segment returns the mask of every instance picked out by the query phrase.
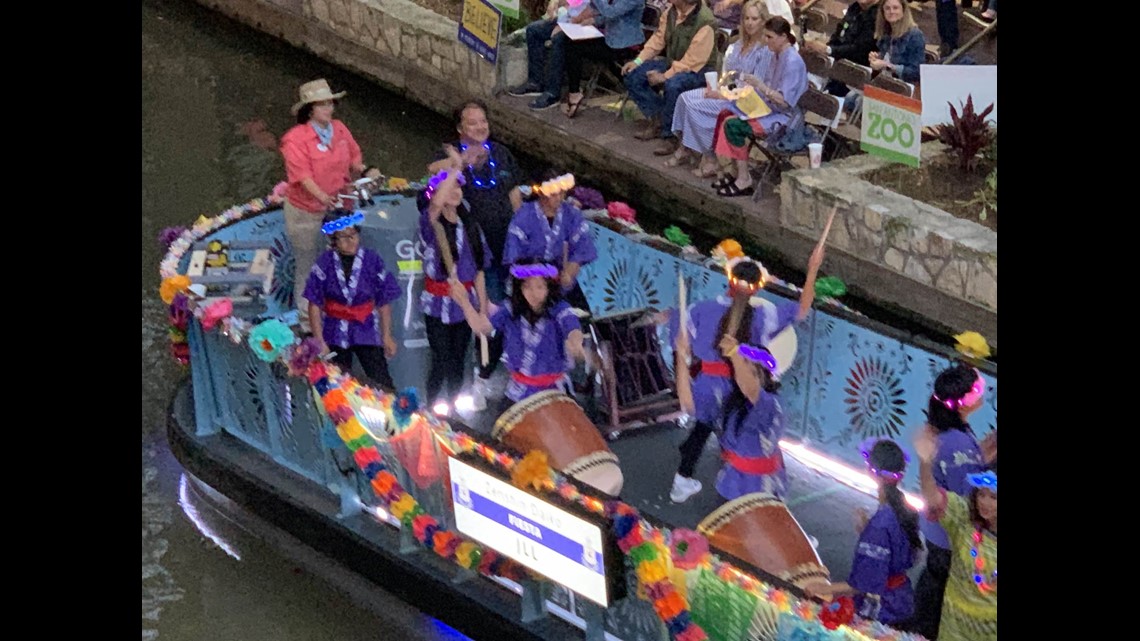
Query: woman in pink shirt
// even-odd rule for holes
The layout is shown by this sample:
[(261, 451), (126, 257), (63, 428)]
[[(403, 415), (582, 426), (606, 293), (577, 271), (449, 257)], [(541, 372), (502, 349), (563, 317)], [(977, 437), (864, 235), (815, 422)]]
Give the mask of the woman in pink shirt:
[(300, 101), (291, 108), (299, 123), (282, 136), (280, 149), (285, 161), (288, 186), (286, 190), (284, 208), (286, 232), (292, 247), (294, 263), (294, 297), (302, 327), (307, 327), (307, 305), (301, 304), (307, 277), (317, 256), (323, 248), (321, 225), (324, 214), (338, 205), (336, 194), (357, 176), (377, 177), (381, 173), (374, 168), (366, 168), (363, 162), (361, 149), (346, 126), (332, 117), (336, 102), (347, 92), (333, 93), (324, 78), (303, 84), (299, 89)]

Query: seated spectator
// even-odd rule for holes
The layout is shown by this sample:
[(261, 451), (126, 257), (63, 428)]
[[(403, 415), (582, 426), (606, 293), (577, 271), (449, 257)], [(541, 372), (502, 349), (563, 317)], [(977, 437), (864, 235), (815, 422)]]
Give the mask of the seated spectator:
[[(712, 146), (714, 130), (721, 112), (732, 107), (732, 101), (722, 97), (720, 90), (705, 87), (684, 92), (678, 100), (671, 128), (681, 141), (681, 145), (665, 164), (672, 167), (684, 164), (690, 158), (701, 155), (701, 163), (693, 174), (705, 178), (715, 176), (717, 164)], [(741, 34), (739, 40), (729, 45), (721, 72), (722, 78), (726, 74), (758, 74), (766, 65), (772, 51), (763, 42), (763, 25), (769, 17), (765, 2), (761, 0), (749, 0), (743, 5)]]
[(749, 195), (755, 192), (748, 168), (748, 156), (747, 131), (760, 138), (777, 125), (786, 125), (795, 113), (797, 102), (808, 87), (807, 72), (804, 61), (794, 46), (795, 40), (790, 23), (778, 15), (769, 19), (764, 26), (764, 41), (773, 54), (767, 58), (768, 64), (756, 74), (742, 74), (743, 81), (752, 86), (770, 110), (767, 115), (753, 119), (743, 119), (739, 110), (734, 106), (732, 110), (723, 112), (715, 131), (713, 147), (718, 158), (736, 162), (736, 177), (727, 174), (712, 184), (719, 195), (731, 197)]
[[(847, 60), (863, 66), (869, 66), (869, 54), (877, 48), (875, 33), (875, 25), (879, 0), (858, 0), (849, 5), (843, 19), (838, 25), (826, 44), (816, 41), (805, 41), (803, 46), (811, 50), (831, 56), (836, 60)], [(843, 83), (831, 79), (824, 88), (826, 92), (839, 97), (845, 97), (850, 89)]]
[(884, 0), (880, 5), (876, 20), (875, 35), (878, 45), (878, 51), (869, 53), (869, 65), (876, 73), (886, 69), (890, 70), (894, 76), (906, 82), (917, 83), (920, 77), (920, 66), (925, 62), (925, 39), (923, 33), (916, 25), (909, 5), (901, 0)]
[(657, 29), (646, 43), (639, 56), (621, 68), (630, 97), (646, 117), (646, 125), (634, 137), (640, 140), (664, 139), (653, 152), (658, 155), (669, 155), (676, 151), (679, 142), (672, 132), (672, 123), (676, 101), (682, 92), (703, 86), (705, 82), (703, 74), (714, 69), (717, 56), (714, 34), (715, 17), (702, 0), (671, 0), (671, 6), (662, 15)]
[[(582, 14), (588, 5), (587, 0), (549, 0), (545, 14), (539, 19), (529, 24), (525, 30), (526, 34), (528, 65), (528, 80), (521, 85), (509, 89), (508, 93), (513, 96), (542, 96), (545, 87), (554, 86), (554, 92), (559, 93), (564, 66), (566, 37), (557, 41), (552, 37), (557, 31), (559, 22), (569, 20), (573, 21)], [(546, 45), (547, 41), (551, 42), (550, 52), (548, 57)], [(537, 100), (532, 103), (532, 108), (542, 100)]]
[[(604, 33), (603, 39), (570, 40), (564, 33), (559, 32), (554, 35), (554, 39), (564, 41), (568, 93), (563, 112), (568, 118), (574, 118), (582, 106), (583, 95), (580, 87), (583, 70), (583, 61), (587, 59), (606, 64), (613, 62), (625, 63), (636, 54), (635, 48), (645, 41), (641, 20), (645, 5), (644, 0), (591, 0), (590, 6), (579, 16), (584, 20), (592, 20), (594, 25)], [(555, 104), (561, 94), (560, 77), (555, 84), (548, 84), (546, 92), (535, 107), (542, 108), (548, 103)]]

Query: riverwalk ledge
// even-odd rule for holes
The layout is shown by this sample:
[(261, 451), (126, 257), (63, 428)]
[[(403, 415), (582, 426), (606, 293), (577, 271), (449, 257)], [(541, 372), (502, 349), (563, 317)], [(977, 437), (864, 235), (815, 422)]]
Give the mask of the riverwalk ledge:
[[(716, 236), (749, 239), (791, 265), (804, 265), (831, 206), (839, 209), (830, 239), (825, 271), (844, 280), (853, 294), (930, 319), (955, 331), (976, 330), (997, 346), (997, 301), (996, 232), (866, 182), (860, 177), (884, 162), (866, 155), (825, 164), (822, 169), (787, 171), (778, 190), (765, 186), (764, 195), (757, 203), (748, 198), (727, 199), (716, 196), (704, 180), (695, 178), (687, 169), (662, 167), (662, 159), (651, 154), (652, 144), (632, 139), (633, 127), (610, 112), (592, 107), (570, 121), (556, 109), (537, 112), (527, 109), (527, 99), (499, 95), (502, 89), (525, 75), (525, 50), (500, 44), (498, 70), (457, 39), (458, 23), (406, 0), (196, 0), (202, 4), (354, 72), (439, 113), (448, 115), (460, 96), (473, 95), (487, 99), (496, 138), (532, 156), (558, 159), (558, 164), (611, 196), (667, 215), (672, 222)], [(923, 145), (923, 161), (942, 151), (936, 143)]]

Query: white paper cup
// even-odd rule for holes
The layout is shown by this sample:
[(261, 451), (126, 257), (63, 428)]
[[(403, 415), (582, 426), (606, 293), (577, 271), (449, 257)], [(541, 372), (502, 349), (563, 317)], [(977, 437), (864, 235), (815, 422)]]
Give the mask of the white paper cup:
[(807, 147), (808, 147), (810, 162), (810, 168), (815, 169), (820, 168), (822, 160), (822, 143), (809, 143)]
[(710, 71), (705, 73), (706, 86), (711, 90), (716, 90), (718, 85), (718, 73), (715, 71)]

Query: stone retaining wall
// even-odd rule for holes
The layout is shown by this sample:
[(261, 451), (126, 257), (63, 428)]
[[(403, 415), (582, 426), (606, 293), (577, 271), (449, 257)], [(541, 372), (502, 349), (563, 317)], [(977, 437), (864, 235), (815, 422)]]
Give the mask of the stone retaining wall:
[[(996, 312), (997, 308), (997, 233), (980, 224), (958, 218), (942, 210), (869, 183), (861, 177), (888, 164), (885, 160), (870, 155), (860, 155), (829, 163), (817, 170), (798, 170), (785, 173), (781, 187), (780, 221), (783, 226), (810, 235), (819, 236), (832, 206), (839, 206), (829, 239), (829, 246), (891, 270), (928, 286)], [(923, 162), (927, 163), (943, 153), (945, 149), (939, 142), (923, 144)]]

